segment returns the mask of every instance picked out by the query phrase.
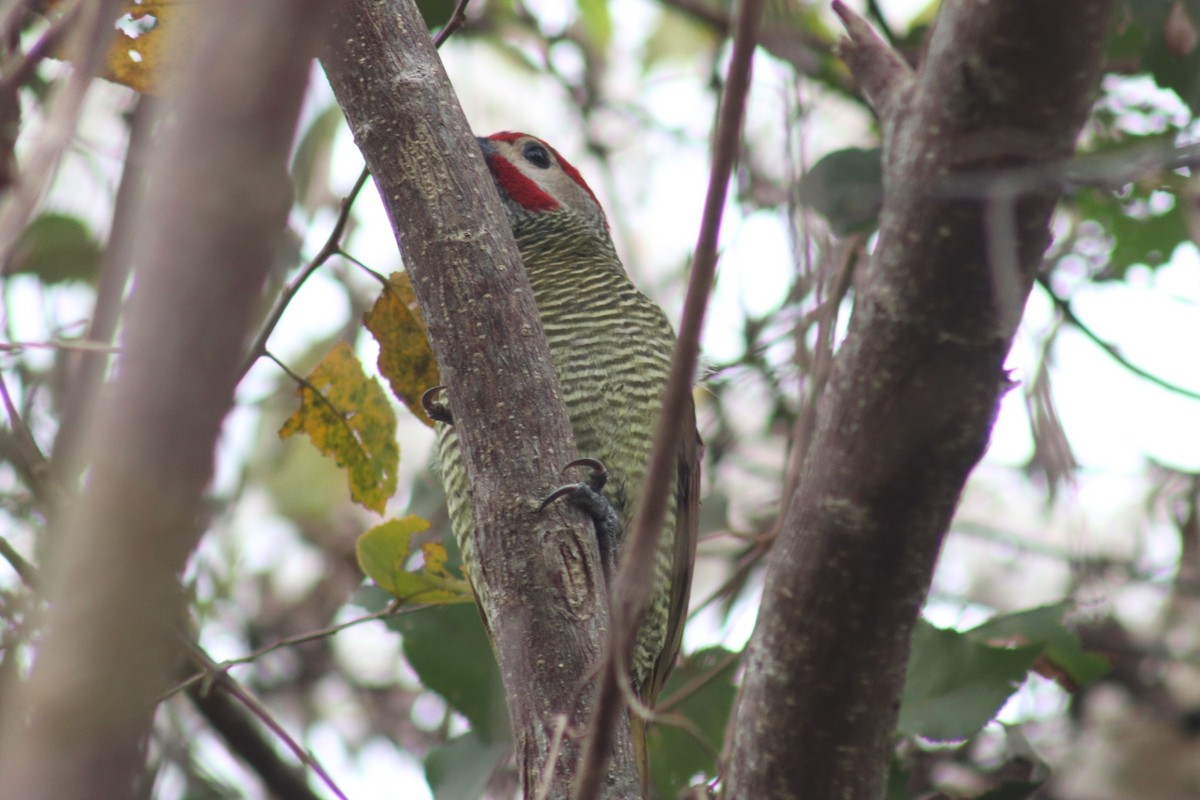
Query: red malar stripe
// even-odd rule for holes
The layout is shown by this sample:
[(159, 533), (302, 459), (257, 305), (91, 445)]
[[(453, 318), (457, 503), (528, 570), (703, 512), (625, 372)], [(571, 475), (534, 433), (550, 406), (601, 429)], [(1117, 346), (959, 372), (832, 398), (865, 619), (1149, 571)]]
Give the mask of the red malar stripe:
[(531, 211), (551, 211), (559, 208), (559, 203), (502, 156), (494, 154), (488, 156), (488, 165), (497, 183), (513, 201)]

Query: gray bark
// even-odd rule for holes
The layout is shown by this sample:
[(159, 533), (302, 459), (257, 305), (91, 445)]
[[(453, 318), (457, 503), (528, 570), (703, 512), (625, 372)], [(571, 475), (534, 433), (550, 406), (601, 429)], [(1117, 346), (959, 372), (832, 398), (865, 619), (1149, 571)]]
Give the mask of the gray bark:
[[(538, 512), (539, 499), (564, 480), (560, 470), (576, 456), (570, 425), (526, 275), (491, 178), (413, 0), (352, 0), (336, 24), (322, 63), (382, 196), (428, 326), (473, 492), (474, 544), (482, 584), (474, 587), (486, 617), (505, 686), (524, 795), (534, 797), (545, 779), (548, 798), (567, 798), (579, 755), (579, 740), (555, 735), (565, 714), (573, 732), (586, 724), (594, 702), (589, 684), (607, 638), (608, 612), (593, 525), (566, 503)], [(627, 724), (619, 732), (601, 797), (632, 797), (641, 793)]]
[(1048, 240), (1048, 220), (1061, 190), (1055, 177), (1072, 151), (1096, 91), (1112, 4), (1103, 0), (1014, 1), (946, 0), (920, 69), (914, 75), (861, 20), (840, 9), (852, 35), (842, 52), (881, 120), (884, 136), (884, 201), (878, 243), (859, 288), (848, 333), (819, 406), (816, 432), (767, 570), (763, 600), (728, 743), (725, 797), (874, 799), (882, 796), (912, 630), (927, 592), (936, 559), (965, 481), (986, 447), (999, 400), (1010, 385), (1003, 363)]

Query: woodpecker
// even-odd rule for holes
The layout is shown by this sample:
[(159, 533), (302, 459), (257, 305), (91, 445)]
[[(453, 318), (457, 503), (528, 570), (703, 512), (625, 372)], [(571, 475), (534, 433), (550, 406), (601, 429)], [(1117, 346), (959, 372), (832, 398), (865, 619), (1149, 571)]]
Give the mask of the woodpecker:
[[(619, 554), (621, 542), (637, 515), (676, 334), (661, 309), (632, 284), (616, 252), (603, 209), (579, 172), (546, 142), (524, 133), (502, 132), (478, 140), (502, 200), (530, 282), (565, 401), (578, 452), (603, 464), (609, 474), (600, 489), (617, 517), (615, 554), (610, 543), (599, 542), (604, 560)], [(657, 553), (652, 604), (640, 624), (629, 667), (633, 686), (643, 703), (652, 705), (679, 653), (694, 561), (701, 448), (690, 403), (681, 430), (675, 473)], [(452, 526), (469, 580), (475, 583), (470, 492), (452, 424), (437, 424), (439, 458)], [(644, 729), (634, 723), (635, 742), (646, 781)]]

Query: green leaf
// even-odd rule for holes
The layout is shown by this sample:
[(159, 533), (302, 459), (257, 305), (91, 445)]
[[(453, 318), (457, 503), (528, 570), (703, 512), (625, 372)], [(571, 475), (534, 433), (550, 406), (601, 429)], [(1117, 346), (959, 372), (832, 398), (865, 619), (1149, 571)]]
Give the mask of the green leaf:
[(1062, 623), (1063, 616), (1074, 607), (1068, 603), (1058, 603), (996, 617), (967, 632), (974, 641), (994, 644), (998, 639), (1015, 644), (1044, 646), (1043, 658), (1065, 674), (1076, 687), (1093, 683), (1111, 670), (1111, 663), (1104, 656), (1083, 650), (1078, 637)]
[(987, 646), (962, 633), (939, 629), (920, 619), (914, 634), (906, 684), (903, 693), (898, 730), (902, 733), (939, 741), (964, 740), (978, 732), (1000, 709), (1021, 684), (1043, 648), (1039, 646), (1004, 648)]
[(714, 52), (719, 41), (711, 26), (703, 25), (690, 16), (681, 13), (663, 5), (654, 29), (646, 39), (643, 52), (643, 70), (648, 71), (663, 61), (685, 61), (690, 64), (704, 54)]
[(608, 0), (578, 0), (578, 7), (583, 28), (597, 50), (603, 52), (607, 49), (611, 39), (613, 27), (608, 5)]
[(388, 521), (359, 536), (356, 545), (356, 556), (361, 570), (383, 589), (403, 603), (444, 603), (473, 602), (474, 598), (466, 581), (450, 574), (445, 565), (447, 559), (445, 547), (437, 543), (427, 543), (422, 546), (424, 565), (416, 571), (406, 571), (405, 565), (414, 552), (410, 537), (429, 528), (429, 521), (411, 515), (401, 519)]
[(508, 743), (488, 741), (474, 731), (470, 731), (431, 751), (425, 759), (426, 778), (433, 792), (435, 800), (477, 800), (484, 795), (488, 780), (500, 761), (506, 759), (511, 748)]
[(396, 489), (399, 449), (396, 439), (396, 420), (392, 408), (377, 381), (366, 377), (358, 360), (347, 343), (341, 342), (322, 360), (307, 378), (308, 384), (297, 388), (302, 403), (278, 432), (282, 439), (303, 431), (321, 452), (334, 458), (338, 465), (346, 468), (353, 500), (380, 514)]
[[(684, 658), (672, 673), (660, 696), (660, 706), (669, 705), (668, 715), (682, 715), (705, 737), (707, 746), (700, 744), (692, 734), (665, 721), (651, 726), (647, 735), (651, 779), (660, 797), (677, 797), (696, 773), (714, 777), (718, 772), (714, 756), (720, 749), (736, 689), (732, 680), (739, 661), (731, 651), (717, 647), (698, 651)], [(670, 704), (672, 696), (687, 686), (690, 693), (677, 705)], [(698, 688), (695, 683), (704, 680)]]
[(1145, 49), (1149, 36), (1148, 28), (1131, 20), (1128, 24), (1115, 24), (1106, 44), (1106, 56), (1110, 61), (1118, 63), (1140, 63), (1141, 55)]
[(477, 608), (463, 604), (427, 608), (415, 613), (388, 618), (387, 625), (402, 634), (404, 654), (425, 687), (436, 693), (469, 720), (474, 730), (487, 742), (506, 745), (511, 739), (504, 690), (499, 671)]
[[(1094, 220), (1111, 242), (1108, 264), (1101, 277), (1108, 279), (1122, 280), (1131, 266), (1144, 265), (1152, 268), (1166, 263), (1179, 245), (1190, 241), (1187, 222), (1176, 192), (1183, 188), (1180, 176), (1168, 175), (1159, 181), (1133, 184), (1129, 197), (1119, 198), (1107, 193), (1091, 190), (1078, 192), (1073, 199), (1075, 207), (1084, 218)], [(1156, 191), (1174, 195), (1169, 208), (1159, 211), (1150, 211), (1152, 196)]]
[[(417, 0), (418, 9), (429, 30), (439, 29), (447, 23), (457, 4), (457, 0)], [(460, 29), (456, 36), (463, 33), (464, 29)], [(469, 31), (470, 25), (465, 30)]]
[[(1200, 46), (1192, 45), (1189, 50), (1180, 46), (1187, 38), (1181, 31), (1191, 26), (1193, 37), (1200, 26), (1200, 4), (1193, 0), (1186, 0), (1172, 16), (1175, 0), (1137, 0), (1129, 4), (1132, 24), (1141, 28), (1144, 34), (1141, 56), (1141, 67), (1150, 73), (1160, 87), (1173, 90), (1195, 113), (1200, 112)], [(1127, 49), (1133, 34), (1123, 34), (1121, 44)]]
[(893, 754), (889, 767), (884, 796), (884, 800), (910, 800), (909, 784), (911, 780), (911, 769), (904, 764)]
[(9, 272), (36, 275), (46, 285), (74, 281), (91, 281), (98, 271), (102, 250), (83, 221), (73, 216), (51, 212), (42, 214), (28, 225), (17, 240), (9, 265)]
[(840, 235), (873, 228), (876, 224), (882, 201), (882, 173), (880, 149), (848, 148), (830, 153), (816, 163), (800, 180), (797, 196), (800, 202), (821, 213), (828, 221), (833, 231)]

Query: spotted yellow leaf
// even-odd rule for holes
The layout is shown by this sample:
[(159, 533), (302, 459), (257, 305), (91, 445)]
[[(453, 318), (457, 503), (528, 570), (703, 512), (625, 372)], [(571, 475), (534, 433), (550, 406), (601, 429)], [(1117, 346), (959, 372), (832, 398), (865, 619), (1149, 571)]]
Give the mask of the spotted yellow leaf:
[(396, 439), (396, 422), (394, 412), (377, 380), (366, 377), (351, 347), (344, 342), (338, 344), (317, 366), (298, 389), (302, 404), (284, 424), (279, 433), (281, 439), (303, 431), (321, 452), (334, 458), (347, 472), (352, 499), (369, 509), (382, 514), (387, 501), (396, 490), (399, 449)]
[(409, 408), (411, 412), (427, 425), (433, 425), (421, 405), (420, 398), (427, 389), (439, 385), (438, 369), (426, 333), (426, 329), (407, 273), (393, 273), (373, 307), (365, 316), (364, 323), (380, 345), (378, 364), (380, 373), (388, 379), (395, 396)]
[(105, 62), (102, 76), (146, 94), (158, 93), (186, 58), (186, 49), (196, 38), (197, 11), (204, 0), (128, 0), (121, 10), (121, 15), (115, 22), (115, 31)]

